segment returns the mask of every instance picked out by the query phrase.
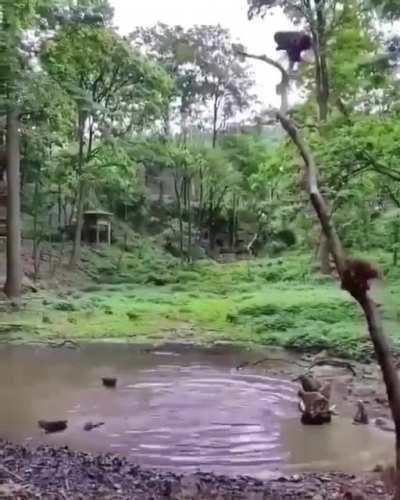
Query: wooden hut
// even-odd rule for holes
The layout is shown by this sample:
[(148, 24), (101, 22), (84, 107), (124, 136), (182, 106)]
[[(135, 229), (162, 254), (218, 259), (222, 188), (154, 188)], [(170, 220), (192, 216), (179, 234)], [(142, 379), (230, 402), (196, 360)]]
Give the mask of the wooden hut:
[(82, 240), (90, 243), (94, 243), (97, 245), (101, 243), (111, 244), (112, 218), (112, 213), (99, 210), (90, 210), (85, 212), (84, 213), (84, 220), (82, 234)]

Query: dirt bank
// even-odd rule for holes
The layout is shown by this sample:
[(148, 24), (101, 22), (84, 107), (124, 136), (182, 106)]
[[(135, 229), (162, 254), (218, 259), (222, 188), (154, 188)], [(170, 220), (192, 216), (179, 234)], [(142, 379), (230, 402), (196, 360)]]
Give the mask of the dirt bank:
[(276, 480), (265, 482), (247, 477), (231, 478), (200, 473), (186, 476), (167, 472), (160, 472), (142, 469), (122, 458), (112, 455), (94, 455), (73, 452), (66, 448), (58, 449), (43, 447), (33, 450), (0, 441), (0, 498), (25, 499), (41, 498), (49, 500), (128, 499), (148, 500), (169, 499), (275, 499), (342, 499), (346, 492), (362, 492), (367, 499), (389, 499), (388, 495), (384, 493), (384, 484), (376, 477), (370, 476), (356, 477), (343, 474), (315, 474), (284, 476)]

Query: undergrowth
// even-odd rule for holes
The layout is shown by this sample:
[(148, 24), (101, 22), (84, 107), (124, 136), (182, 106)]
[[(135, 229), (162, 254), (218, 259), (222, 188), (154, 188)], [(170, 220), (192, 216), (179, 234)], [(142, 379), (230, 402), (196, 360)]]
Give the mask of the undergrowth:
[[(195, 343), (223, 341), (278, 345), (297, 349), (318, 350), (327, 349), (341, 356), (360, 358), (364, 356), (364, 321), (356, 305), (333, 280), (312, 274), (312, 260), (308, 255), (289, 254), (284, 257), (220, 264), (206, 260), (189, 265), (167, 255), (158, 247), (145, 240), (131, 246), (128, 250), (112, 248), (91, 252), (86, 250), (84, 256), (85, 271), (92, 279), (92, 283), (77, 290), (61, 290), (57, 293), (43, 292), (30, 297), (22, 311), (9, 311), (4, 322), (23, 325), (13, 337), (22, 341), (60, 338), (93, 339), (106, 339), (159, 342), (188, 340)], [(397, 325), (400, 296), (396, 281), (399, 271), (390, 269), (389, 256), (379, 255), (376, 259), (389, 269), (386, 276), (387, 286), (378, 292), (385, 321), (396, 345), (398, 341)]]

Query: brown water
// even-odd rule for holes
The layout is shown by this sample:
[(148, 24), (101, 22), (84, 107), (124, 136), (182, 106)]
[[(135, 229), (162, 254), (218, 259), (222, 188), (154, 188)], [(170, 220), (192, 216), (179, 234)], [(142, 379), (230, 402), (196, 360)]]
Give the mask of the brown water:
[[(133, 346), (114, 344), (87, 345), (77, 350), (10, 347), (0, 347), (0, 436), (18, 442), (33, 444), (67, 445), (74, 449), (103, 452), (110, 451), (123, 454), (142, 465), (177, 470), (208, 470), (229, 474), (248, 474), (265, 477), (282, 470), (342, 470), (355, 472), (369, 469), (378, 463), (392, 458), (393, 437), (368, 426), (353, 426), (350, 420), (335, 418), (332, 424), (321, 427), (305, 427), (300, 424), (297, 406), (297, 386), (287, 380), (267, 376), (261, 371), (237, 371), (234, 366), (250, 355), (231, 351), (215, 353), (205, 351), (161, 352), (145, 352)], [(63, 433), (46, 435), (36, 426), (39, 419), (68, 419), (68, 429)], [(102, 387), (102, 376), (118, 376), (118, 386), (115, 390)], [(82, 428), (87, 421), (105, 421), (105, 426), (86, 433)]]

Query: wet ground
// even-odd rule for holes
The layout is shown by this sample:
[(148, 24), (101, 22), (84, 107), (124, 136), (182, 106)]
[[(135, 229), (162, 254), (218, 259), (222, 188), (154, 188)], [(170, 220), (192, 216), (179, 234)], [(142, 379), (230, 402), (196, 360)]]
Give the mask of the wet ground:
[[(292, 381), (294, 372), (301, 370), (299, 357), (280, 351), (268, 350), (269, 365), (248, 366), (238, 371), (237, 366), (260, 357), (262, 353), (226, 348), (209, 350), (164, 348), (159, 351), (118, 344), (83, 345), (79, 349), (5, 346), (0, 348), (0, 437), (31, 447), (45, 444), (54, 447), (68, 446), (73, 450), (100, 453), (117, 453), (142, 466), (184, 473), (200, 471), (230, 475), (250, 475), (261, 479), (305, 471), (342, 471), (358, 473), (370, 470), (377, 464), (391, 461), (394, 437), (371, 426), (353, 426), (344, 398), (336, 403), (343, 408), (342, 416), (334, 418), (332, 424), (320, 427), (305, 427), (300, 424), (297, 403), (297, 384)], [(47, 435), (36, 425), (39, 419), (68, 419), (68, 429), (63, 433)], [(100, 382), (103, 376), (118, 377), (117, 389), (105, 389)], [(88, 432), (82, 429), (87, 421), (104, 422), (103, 426)]]

